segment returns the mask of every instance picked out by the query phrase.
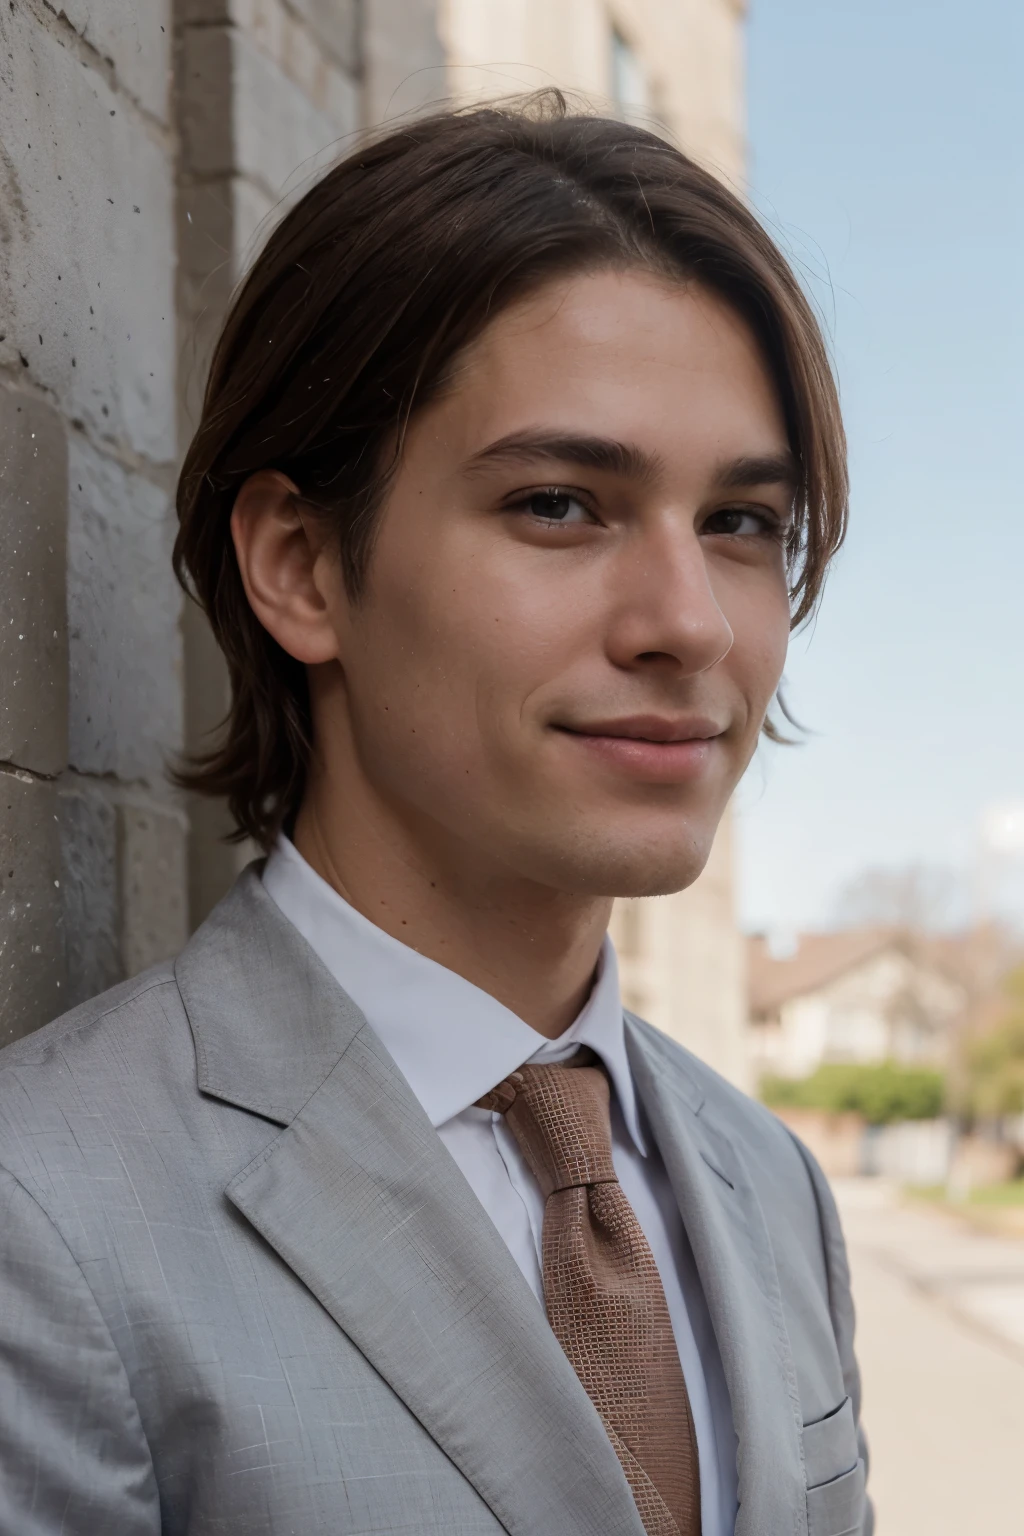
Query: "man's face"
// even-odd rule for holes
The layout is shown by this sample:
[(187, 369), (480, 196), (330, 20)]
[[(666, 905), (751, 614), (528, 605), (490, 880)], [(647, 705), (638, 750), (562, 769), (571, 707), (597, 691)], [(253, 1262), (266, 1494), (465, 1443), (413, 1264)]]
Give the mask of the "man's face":
[(369, 789), (410, 831), (506, 873), (579, 895), (650, 895), (681, 889), (700, 873), (729, 797), (749, 760), (783, 667), (790, 624), (783, 550), (792, 499), (792, 464), (776, 394), (749, 329), (732, 311), (706, 292), (635, 272), (600, 272), (553, 283), (502, 313), (462, 357), (446, 392), (414, 417), (381, 519), (364, 594), (352, 604), (336, 571), (325, 586), (345, 687), (328, 693), (335, 719), (313, 704), (323, 756), (343, 752)]

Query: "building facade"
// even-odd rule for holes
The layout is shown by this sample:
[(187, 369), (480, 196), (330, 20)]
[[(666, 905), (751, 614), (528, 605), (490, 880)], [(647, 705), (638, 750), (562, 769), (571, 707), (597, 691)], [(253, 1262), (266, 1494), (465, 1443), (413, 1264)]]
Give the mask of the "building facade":
[(745, 160), (743, 41), (744, 0), (562, 0), (558, 5), (546, 0), (441, 0), (439, 20), (453, 95), (468, 99), (555, 85), (579, 92), (603, 110), (624, 114), (662, 131), (736, 187), (743, 183)]
[[(641, 0), (609, 6), (589, 0), (189, 0), (67, 0), (59, 10), (40, 0), (10, 0), (0, 13), (0, 600), (0, 1042), (30, 1030), (66, 1007), (174, 952), (229, 883), (246, 853), (223, 845), (224, 812), (176, 794), (165, 776), (169, 761), (205, 740), (225, 713), (226, 680), (203, 620), (178, 592), (169, 568), (176, 469), (192, 428), (211, 344), (246, 261), (283, 206), (364, 127), (444, 98), (477, 99), (551, 82), (588, 93), (601, 105), (649, 119), (730, 180), (742, 177), (741, 5), (738, 0)], [(730, 1071), (741, 987), (726, 830), (705, 879), (686, 895), (615, 914), (635, 938), (626, 981), (657, 1021)]]
[(754, 1087), (747, 1005), (746, 942), (736, 923), (732, 816), (728, 815), (719, 829), (708, 864), (699, 879), (687, 890), (665, 897), (616, 902), (610, 927), (619, 959), (624, 1005), (691, 1049), (739, 1087), (749, 1092)]

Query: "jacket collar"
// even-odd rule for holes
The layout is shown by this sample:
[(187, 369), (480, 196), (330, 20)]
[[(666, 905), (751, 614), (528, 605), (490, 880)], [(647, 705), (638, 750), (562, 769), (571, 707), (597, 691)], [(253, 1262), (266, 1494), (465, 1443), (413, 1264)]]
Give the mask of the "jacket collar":
[(261, 880), (262, 860), (250, 865), (190, 940), (175, 963), (175, 976), (192, 1030), (197, 1056), (199, 1090), (283, 1125), (290, 1124), (303, 1105), (327, 1077), (365, 1023), (362, 1014), (336, 984), (307, 943), (268, 897)]

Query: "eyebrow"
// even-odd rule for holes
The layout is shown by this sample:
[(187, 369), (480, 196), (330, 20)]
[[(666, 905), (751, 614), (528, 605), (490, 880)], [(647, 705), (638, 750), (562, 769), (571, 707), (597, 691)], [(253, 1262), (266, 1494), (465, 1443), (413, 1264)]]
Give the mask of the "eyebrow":
[(660, 457), (632, 444), (597, 436), (530, 432), (513, 433), (489, 445), (469, 459), (465, 467), (470, 472), (500, 464), (509, 464), (540, 460), (576, 464), (582, 467), (613, 473), (632, 480), (651, 481), (659, 475), (663, 467)]
[(741, 457), (720, 463), (717, 467), (714, 477), (716, 485), (723, 489), (739, 489), (763, 485), (781, 485), (796, 490), (801, 480), (800, 465), (795, 455), (788, 450), (784, 452)]
[[(574, 464), (640, 482), (650, 483), (663, 475), (664, 463), (660, 456), (631, 443), (598, 436), (524, 431), (508, 435), (483, 448), (466, 462), (465, 469), (470, 473), (497, 465), (544, 461)], [(787, 450), (779, 453), (741, 456), (718, 464), (713, 474), (714, 484), (724, 491), (763, 485), (781, 485), (795, 491), (802, 476), (795, 454)]]

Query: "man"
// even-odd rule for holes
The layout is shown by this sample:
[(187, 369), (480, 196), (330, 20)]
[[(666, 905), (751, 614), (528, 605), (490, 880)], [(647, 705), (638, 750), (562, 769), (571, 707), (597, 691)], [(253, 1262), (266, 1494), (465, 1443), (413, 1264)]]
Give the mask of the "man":
[(229, 664), (234, 699), (223, 739), (185, 780), (228, 801), (238, 824), (270, 854), (251, 867), (178, 956), (7, 1050), (0, 1073), (3, 1252), (2, 1536), (427, 1533), (600, 1536), (832, 1536), (869, 1530), (847, 1270), (836, 1211), (815, 1163), (774, 1118), (621, 1007), (606, 925), (613, 897), (663, 894), (693, 882), (756, 743), (781, 674), (790, 624), (810, 612), (846, 517), (844, 448), (834, 388), (817, 326), (785, 262), (742, 204), (672, 148), (636, 128), (567, 114), (558, 100), (433, 118), (401, 129), (334, 168), (276, 230), (238, 297), (212, 366), (204, 413), (180, 480), (178, 568), (205, 607)]

